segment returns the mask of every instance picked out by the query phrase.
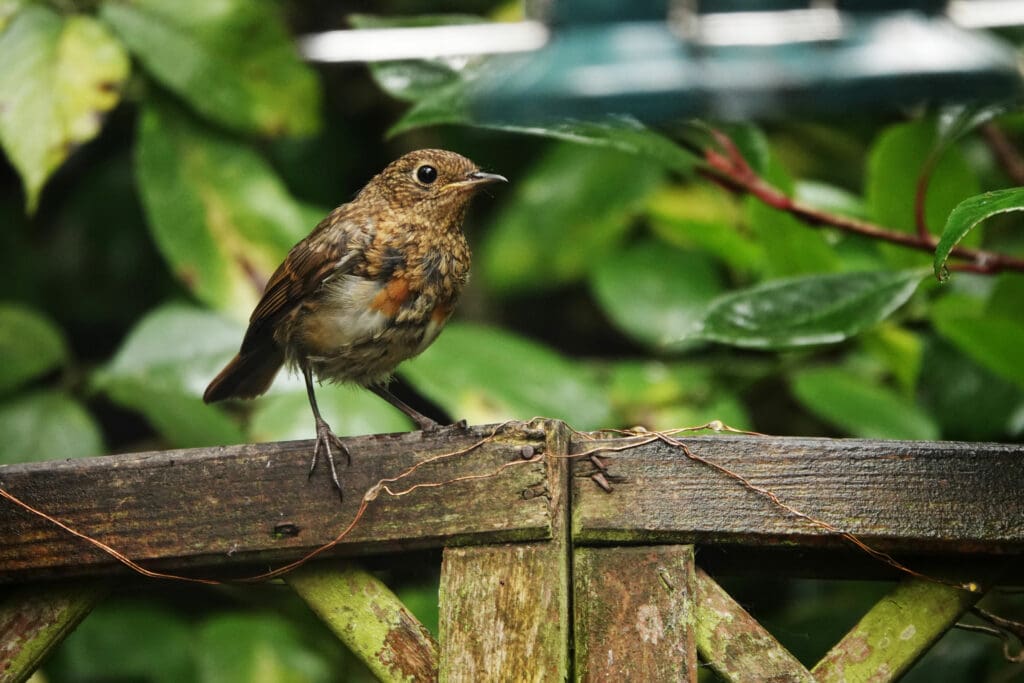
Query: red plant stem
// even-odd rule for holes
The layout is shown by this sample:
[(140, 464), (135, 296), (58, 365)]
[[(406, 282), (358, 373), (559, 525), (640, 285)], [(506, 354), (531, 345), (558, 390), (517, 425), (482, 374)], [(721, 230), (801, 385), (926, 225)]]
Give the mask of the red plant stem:
[(928, 228), (926, 214), (926, 204), (927, 194), (930, 183), (931, 177), (938, 160), (938, 156), (933, 153), (925, 162), (917, 181), (914, 206), (915, 224), (918, 236), (923, 239), (929, 239), (931, 234)]
[[(706, 177), (734, 193), (741, 195), (751, 195), (771, 207), (786, 212), (813, 227), (830, 227), (847, 232), (925, 252), (934, 251), (938, 241), (934, 236), (899, 232), (865, 221), (826, 212), (794, 200), (764, 180), (741, 158), (737, 160), (732, 143), (717, 139), (725, 147), (726, 155), (712, 149), (705, 150), (705, 166), (699, 170)], [(993, 274), (1005, 271), (1024, 271), (1024, 259), (1004, 254), (958, 246), (952, 250), (950, 257), (969, 263), (951, 264), (950, 268), (984, 274)]]
[(1016, 185), (1024, 185), (1024, 160), (1019, 151), (999, 126), (990, 122), (981, 126), (980, 132), (992, 152), (1012, 182)]

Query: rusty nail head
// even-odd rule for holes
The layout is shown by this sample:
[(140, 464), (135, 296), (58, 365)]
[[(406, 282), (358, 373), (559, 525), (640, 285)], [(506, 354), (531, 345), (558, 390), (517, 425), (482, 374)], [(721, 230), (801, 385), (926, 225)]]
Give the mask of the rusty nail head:
[(612, 488), (610, 484), (602, 472), (598, 472), (591, 475), (591, 479), (601, 488), (608, 493), (612, 492)]

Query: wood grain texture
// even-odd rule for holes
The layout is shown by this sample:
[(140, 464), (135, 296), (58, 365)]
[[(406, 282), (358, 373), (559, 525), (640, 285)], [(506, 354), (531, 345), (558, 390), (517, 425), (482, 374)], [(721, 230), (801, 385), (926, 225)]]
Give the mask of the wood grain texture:
[[(692, 453), (733, 471), (798, 510), (853, 534), (879, 548), (924, 553), (1024, 553), (1024, 446), (976, 443), (882, 441), (760, 437), (715, 436), (685, 439)], [(573, 533), (576, 543), (643, 543), (672, 542), (848, 548), (850, 543), (786, 511), (710, 466), (690, 459), (679, 449), (656, 441), (633, 449), (602, 454), (614, 492), (606, 493), (589, 478), (595, 467), (584, 458), (575, 466), (573, 484)], [(600, 442), (577, 440), (572, 447), (577, 454), (604, 444), (621, 447), (623, 439)]]
[[(341, 504), (322, 467), (307, 479), (312, 441), (304, 441), (134, 454), (0, 467), (0, 486), (25, 502), (102, 541), (149, 568), (180, 568), (279, 563), (296, 558), (336, 537), (351, 522), (365, 492), (383, 478), (395, 476), (416, 463), (471, 447), (493, 431), (489, 427), (345, 438), (353, 459), (353, 466), (339, 470), (347, 496)], [(333, 553), (353, 555), (474, 542), (549, 538), (551, 521), (547, 498), (537, 493), (547, 488), (546, 462), (524, 462), (521, 448), (543, 452), (545, 433), (542, 427), (507, 428), (496, 440), (462, 454), (431, 463), (391, 486), (398, 492), (417, 483), (441, 482), (468, 476), (482, 477), (435, 487), (424, 487), (398, 498), (382, 493), (370, 503), (363, 519)], [(0, 504), (0, 581), (128, 571), (103, 552), (4, 499)], [(508, 463), (514, 463), (496, 476), (487, 476)]]
[(698, 667), (694, 626), (695, 612), (694, 553), (691, 545), (604, 548), (580, 548), (574, 552), (574, 635), (576, 680), (584, 681), (697, 681)]
[[(569, 646), (571, 637), (570, 608), (570, 557), (567, 510), (569, 460), (555, 457), (547, 460), (551, 485), (544, 495), (550, 506), (553, 535), (549, 542), (445, 549), (440, 585), (440, 680), (475, 683), (513, 681), (566, 681), (570, 674)], [(567, 429), (560, 423), (550, 423), (546, 447), (549, 454), (564, 455), (568, 447)]]

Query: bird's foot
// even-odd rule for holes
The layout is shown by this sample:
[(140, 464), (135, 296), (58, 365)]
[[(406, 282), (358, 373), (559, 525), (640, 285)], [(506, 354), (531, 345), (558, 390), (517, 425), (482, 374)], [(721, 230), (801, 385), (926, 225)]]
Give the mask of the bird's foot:
[(410, 414), (409, 416), (416, 424), (418, 429), (424, 432), (433, 432), (439, 429), (441, 425), (437, 422), (417, 412), (415, 415)]
[(317, 462), (322, 452), (327, 461), (333, 485), (339, 491), (339, 496), (343, 496), (342, 488), (337, 473), (333, 455), (335, 451), (344, 454), (348, 465), (351, 466), (351, 455), (348, 449), (334, 433), (324, 419), (316, 419), (316, 441), (308, 475), (311, 477), (316, 467)]

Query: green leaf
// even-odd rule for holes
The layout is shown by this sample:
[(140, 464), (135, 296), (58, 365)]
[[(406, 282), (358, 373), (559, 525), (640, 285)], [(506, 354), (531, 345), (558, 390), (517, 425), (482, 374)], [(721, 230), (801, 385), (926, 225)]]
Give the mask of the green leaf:
[(150, 102), (142, 114), (137, 151), (137, 176), (150, 228), (159, 247), (178, 277), (205, 303), (239, 317), (246, 316), (256, 304), (265, 283), (293, 245), (315, 226), (308, 209), (296, 202), (266, 161), (250, 148), (205, 126), (165, 98)]
[(1020, 387), (1024, 387), (1024, 322), (1019, 318), (985, 314), (976, 306), (951, 305), (952, 301), (947, 298), (934, 306), (931, 312), (931, 318), (937, 332), (973, 360), (1001, 377), (1013, 382)]
[(564, 144), (553, 147), (523, 180), (515, 182), (514, 196), (504, 206), (486, 232), (481, 257), (483, 268), (482, 276), (491, 287), (504, 291), (541, 290), (582, 278), (594, 263), (616, 248), (650, 192), (663, 178), (662, 170), (641, 159), (599, 149)]
[(915, 405), (892, 390), (866, 382), (862, 375), (838, 368), (821, 368), (802, 371), (794, 376), (792, 386), (794, 394), (808, 411), (826, 421), (843, 429), (847, 433), (860, 438), (935, 440), (940, 432), (932, 419)]
[(525, 126), (492, 123), (470, 123), (474, 126), (503, 132), (544, 137), (580, 145), (608, 149), (637, 157), (647, 162), (652, 162), (665, 169), (686, 175), (692, 174), (697, 160), (691, 153), (668, 138), (650, 129), (634, 118), (622, 114), (594, 121), (567, 120), (559, 122)]
[(452, 324), (420, 357), (401, 366), (400, 371), (419, 391), (445, 409), (454, 419), (465, 419), (471, 424), (543, 416), (563, 419), (579, 429), (593, 429), (607, 425), (611, 415), (607, 399), (597, 383), (584, 368), (559, 355), (548, 348), (501, 330), (465, 324)]
[(93, 377), (94, 385), (119, 404), (142, 413), (169, 442), (180, 448), (243, 442), (239, 427), (216, 407), (203, 404), (201, 397), (205, 387), (238, 348), (243, 332), (242, 327), (210, 312), (179, 304), (170, 304), (157, 309), (145, 317), (129, 335), (111, 362)]
[(778, 349), (840, 342), (885, 319), (909, 299), (922, 279), (924, 273), (919, 270), (906, 270), (816, 275), (768, 281), (751, 288), (722, 295), (709, 305), (702, 324), (693, 334), (697, 337), (744, 348)]
[(7, 392), (42, 374), (61, 366), (67, 361), (68, 351), (61, 331), (48, 319), (33, 310), (10, 304), (0, 304), (0, 357), (3, 361), (0, 365), (0, 394)]
[(625, 426), (641, 425), (652, 430), (658, 430), (701, 425), (716, 419), (735, 428), (749, 428), (751, 422), (744, 406), (737, 396), (716, 381), (709, 370), (691, 363), (669, 364), (652, 361), (623, 361), (611, 365), (607, 391), (616, 411)]
[[(840, 266), (840, 261), (834, 248), (826, 242), (825, 233), (801, 222), (787, 212), (775, 209), (754, 197), (747, 197), (744, 201), (744, 214), (746, 221), (758, 237), (764, 251), (766, 270), (768, 274), (776, 277), (836, 271)], [(763, 175), (767, 181), (787, 194), (792, 194), (794, 183), (777, 158), (769, 155)]]
[(0, 34), (4, 31), (12, 18), (26, 6), (30, 0), (0, 0)]
[(36, 209), (41, 189), (50, 176), (78, 146), (94, 137), (100, 129), (103, 115), (120, 101), (120, 90), (129, 73), (130, 65), (126, 53), (102, 24), (87, 16), (71, 15), (65, 18), (43, 6), (32, 4), (23, 7), (7, 21), (8, 25), (0, 37), (0, 117), (0, 143), (24, 182), (27, 210), (31, 213)]
[(991, 102), (964, 104), (957, 104), (944, 107), (940, 110), (937, 121), (937, 139), (934, 154), (941, 154), (950, 146), (978, 127), (1005, 113), (1019, 108), (1020, 103), (1010, 100), (999, 102)]
[(920, 389), (921, 399), (940, 423), (943, 438), (976, 441), (1002, 441), (1019, 439), (1024, 433), (1020, 419), (1024, 414), (1024, 389), (986, 369), (949, 344), (939, 339), (931, 339), (925, 350), (922, 366)]
[(108, 601), (101, 604), (66, 638), (48, 665), (68, 674), (53, 680), (91, 680), (150, 681), (154, 683), (177, 683), (195, 680), (194, 645), (190, 626), (183, 618), (166, 608), (152, 606), (139, 602)]
[[(338, 435), (372, 434), (405, 431), (409, 430), (410, 422), (406, 417), (383, 400), (367, 390), (352, 386), (332, 386), (324, 385), (316, 389), (318, 404), (323, 416)], [(279, 380), (279, 385), (286, 386), (291, 390), (274, 393), (258, 400), (249, 425), (249, 441), (258, 442), (307, 439), (314, 438), (315, 434), (312, 414), (304, 386), (301, 382), (287, 383)]]
[(304, 642), (291, 624), (281, 617), (270, 614), (228, 614), (213, 616), (202, 624), (198, 632), (199, 683), (263, 682), (268, 683), (310, 683), (331, 680), (331, 673), (323, 657)]
[(711, 253), (734, 269), (742, 273), (760, 272), (764, 267), (764, 250), (761, 244), (741, 229), (738, 205), (719, 188), (706, 184), (694, 184), (681, 187), (675, 186), (663, 187), (653, 194), (647, 204), (647, 217), (652, 231), (665, 241), (683, 248), (698, 248)]
[(1010, 188), (989, 192), (969, 198), (957, 205), (949, 215), (935, 252), (933, 267), (937, 278), (944, 280), (949, 276), (945, 268), (945, 264), (952, 250), (969, 232), (982, 222), (993, 216), (1003, 213), (1024, 210), (1024, 188)]
[(131, 51), (151, 75), (189, 103), (195, 110), (211, 120), (244, 133), (257, 133), (270, 136), (313, 134), (320, 126), (320, 89), (314, 72), (301, 61), (274, 2), (233, 0), (211, 3), (204, 0), (138, 0), (131, 2), (109, 0), (101, 5), (101, 18), (114, 28)]
[(625, 332), (645, 343), (662, 347), (675, 340), (686, 338), (701, 321), (705, 307), (722, 289), (721, 277), (706, 253), (675, 250), (653, 241), (647, 241), (613, 254), (598, 265), (592, 273), (590, 283), (598, 302), (616, 325)]
[(886, 371), (892, 375), (905, 395), (912, 396), (918, 384), (922, 361), (923, 345), (919, 334), (891, 323), (884, 323), (877, 326), (871, 333), (863, 335), (861, 345), (874, 358), (882, 363)]
[(841, 188), (822, 182), (807, 180), (797, 180), (794, 186), (794, 196), (797, 201), (823, 211), (863, 219), (867, 218), (867, 209), (863, 199)]
[[(938, 141), (934, 121), (922, 120), (890, 127), (878, 137), (870, 152), (866, 182), (866, 199), (870, 214), (874, 221), (888, 228), (910, 233), (916, 232), (914, 210), (918, 179)], [(953, 208), (962, 200), (980, 192), (979, 183), (975, 173), (958, 149), (950, 148), (944, 152), (932, 171), (925, 206), (925, 218), (930, 229), (937, 230), (946, 220)], [(918, 264), (920, 256), (903, 248), (890, 247), (885, 250), (896, 264)]]
[[(692, 172), (697, 160), (692, 154), (668, 138), (648, 128), (632, 116), (610, 115), (596, 121), (568, 120), (537, 122), (533, 125), (511, 124), (496, 120), (482, 120), (469, 113), (468, 103), (472, 89), (479, 80), (504, 73), (508, 64), (501, 58), (488, 59), (403, 61), (371, 65), (371, 73), (379, 86), (394, 97), (414, 104), (388, 132), (389, 138), (421, 127), (448, 124), (459, 124), (502, 132), (537, 136), (584, 145), (612, 149), (643, 158), (671, 170), (687, 174)], [(409, 18), (387, 19), (357, 15), (351, 20), (359, 28), (477, 23), (483, 19), (461, 15), (440, 15)]]
[[(380, 62), (372, 62), (368, 65), (372, 77), (383, 90), (395, 98), (409, 102), (419, 101), (432, 96), (442, 89), (461, 82), (460, 70), (472, 67), (480, 58), (454, 60), (444, 59), (404, 60)], [(486, 22), (483, 18), (472, 15), (456, 14), (389, 17), (361, 14), (348, 16), (349, 21), (356, 29), (368, 29), (406, 27), (425, 27), (443, 25), (463, 25)]]
[(64, 393), (47, 391), (17, 396), (0, 404), (0, 433), (3, 437), (0, 441), (0, 463), (58, 460), (86, 456), (96, 456), (104, 454), (105, 448), (99, 427), (90, 414), (76, 401)]

